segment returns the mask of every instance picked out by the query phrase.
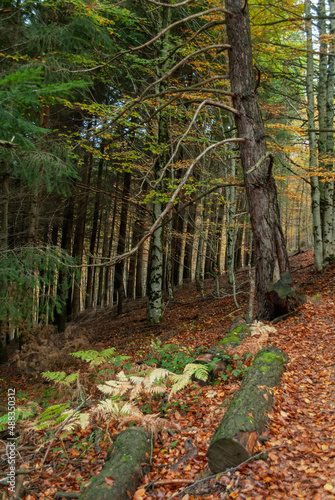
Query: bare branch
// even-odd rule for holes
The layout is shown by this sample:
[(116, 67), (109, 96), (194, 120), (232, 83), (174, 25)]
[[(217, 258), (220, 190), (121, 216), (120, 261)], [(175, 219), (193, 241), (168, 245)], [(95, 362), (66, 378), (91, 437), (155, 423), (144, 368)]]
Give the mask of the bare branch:
[(109, 127), (114, 123), (128, 111), (133, 108), (136, 104), (140, 103), (152, 88), (169, 78), (176, 70), (188, 61), (194, 57), (200, 54), (208, 51), (217, 49), (220, 50), (225, 50), (230, 48), (232, 46), (225, 44), (215, 44), (203, 48), (191, 53), (185, 57), (175, 65), (167, 72), (163, 76), (152, 83), (144, 90), (140, 96), (127, 106), (125, 107), (123, 111), (118, 114), (114, 119), (109, 122)]
[(211, 145), (204, 150), (194, 159), (188, 168), (182, 180), (171, 197), (165, 209), (135, 247), (134, 247), (129, 251), (123, 254), (110, 259), (109, 262), (96, 264), (72, 265), (68, 267), (75, 268), (102, 267), (108, 267), (113, 266), (119, 262), (128, 258), (132, 255), (136, 253), (145, 242), (155, 231), (160, 225), (162, 221), (171, 210), (182, 189), (185, 185), (195, 166), (203, 156), (213, 149), (227, 143), (240, 142), (244, 142), (247, 140), (243, 138), (232, 138), (223, 140)]
[(247, 175), (251, 173), (261, 166), (261, 165), (265, 159), (266, 159), (270, 156), (272, 156), (272, 153), (268, 151), (259, 159), (257, 163), (246, 172), (246, 176)]

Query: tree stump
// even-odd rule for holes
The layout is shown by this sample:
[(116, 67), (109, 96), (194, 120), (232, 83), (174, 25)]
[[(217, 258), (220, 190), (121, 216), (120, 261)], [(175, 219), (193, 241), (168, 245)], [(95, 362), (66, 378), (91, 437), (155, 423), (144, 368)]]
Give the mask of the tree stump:
[(207, 456), (210, 470), (214, 473), (222, 472), (228, 468), (237, 466), (247, 459), (252, 455), (258, 436), (263, 432), (267, 418), (266, 414), (273, 403), (274, 399), (271, 389), (278, 384), (284, 369), (284, 364), (288, 359), (287, 355), (280, 349), (273, 347), (264, 347), (255, 357), (251, 369), (246, 372), (240, 388), (234, 396), (224, 416), (211, 441)]
[(80, 496), (78, 500), (130, 500), (133, 496), (142, 477), (142, 467), (148, 465), (150, 460), (151, 446), (151, 436), (142, 427), (133, 427), (125, 430), (118, 434), (114, 442), (107, 455), (107, 461), (99, 475), (93, 479), (92, 483), (88, 487)]
[(280, 279), (276, 282), (268, 286), (266, 295), (269, 305), (269, 319), (272, 320), (278, 317), (283, 316), (294, 310), (306, 300), (306, 296), (296, 291), (294, 287), (290, 286), (293, 282), (292, 275), (288, 272), (283, 272)]

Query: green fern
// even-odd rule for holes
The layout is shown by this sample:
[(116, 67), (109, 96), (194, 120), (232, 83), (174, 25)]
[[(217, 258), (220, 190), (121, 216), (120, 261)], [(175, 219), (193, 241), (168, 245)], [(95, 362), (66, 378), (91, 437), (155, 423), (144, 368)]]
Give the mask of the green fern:
[(42, 376), (50, 381), (52, 381), (56, 383), (63, 384), (68, 386), (76, 380), (77, 380), (79, 376), (78, 372), (71, 374), (67, 376), (65, 372), (42, 372)]
[(115, 357), (113, 356), (117, 350), (113, 347), (104, 350), (100, 352), (92, 350), (84, 351), (79, 351), (74, 353), (70, 353), (70, 355), (74, 356), (80, 359), (89, 363), (92, 367), (97, 366), (107, 361), (113, 363), (123, 361), (129, 359), (129, 356), (121, 356), (119, 355)]
[(186, 387), (186, 386), (192, 379), (193, 374), (197, 378), (201, 380), (206, 381), (208, 377), (209, 367), (205, 365), (199, 364), (191, 363), (186, 365), (182, 374), (181, 375), (173, 374), (171, 378), (174, 383), (171, 390), (169, 396), (169, 400), (173, 394)]

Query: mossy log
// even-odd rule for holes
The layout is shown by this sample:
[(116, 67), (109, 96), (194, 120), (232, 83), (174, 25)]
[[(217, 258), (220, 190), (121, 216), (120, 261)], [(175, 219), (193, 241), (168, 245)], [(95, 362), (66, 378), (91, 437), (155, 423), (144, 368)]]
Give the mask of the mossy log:
[(267, 289), (266, 297), (269, 304), (269, 319), (273, 320), (278, 317), (284, 316), (291, 312), (306, 301), (306, 296), (302, 293), (298, 292), (294, 287), (290, 286), (293, 282), (292, 275), (288, 272), (283, 272), (280, 279), (276, 282), (270, 285)]
[[(245, 322), (243, 318), (239, 316), (234, 321), (230, 329), (229, 333), (224, 336), (223, 339), (213, 346), (212, 346), (205, 352), (201, 354), (195, 359), (194, 363), (203, 364), (207, 364), (212, 363), (207, 382), (200, 382), (196, 379), (200, 384), (204, 385), (213, 381), (219, 372), (226, 370), (229, 362), (227, 358), (227, 348), (232, 349), (238, 347), (243, 340), (251, 334), (251, 329)], [(218, 360), (213, 363), (214, 359)]]
[(142, 477), (143, 471), (143, 466), (147, 468), (150, 460), (151, 446), (151, 436), (142, 427), (133, 427), (125, 430), (118, 434), (114, 442), (107, 455), (107, 461), (99, 475), (93, 479), (92, 483), (88, 487), (80, 496), (78, 500), (130, 500), (133, 496)]
[(252, 455), (258, 437), (263, 431), (266, 423), (267, 413), (274, 400), (271, 388), (279, 384), (284, 368), (284, 363), (288, 360), (287, 356), (282, 350), (275, 347), (264, 347), (255, 357), (252, 366), (243, 378), (241, 386), (232, 399), (224, 416), (211, 441), (207, 456), (210, 470), (214, 473), (222, 472), (228, 468), (237, 466)]

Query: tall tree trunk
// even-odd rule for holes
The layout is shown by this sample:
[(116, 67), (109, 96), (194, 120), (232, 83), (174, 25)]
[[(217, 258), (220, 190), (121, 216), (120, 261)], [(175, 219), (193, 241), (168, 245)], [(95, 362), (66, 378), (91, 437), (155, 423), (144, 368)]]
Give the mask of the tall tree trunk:
[[(328, 171), (332, 172), (332, 164), (327, 160), (327, 156), (333, 154), (333, 133), (330, 137), (327, 131), (328, 125), (333, 129), (334, 103), (334, 65), (333, 56), (327, 55), (328, 49), (328, 43), (327, 36), (328, 34), (326, 16), (326, 4), (325, 0), (319, 0), (318, 5), (318, 26), (320, 47), (317, 97), (319, 120), (319, 136), (318, 141), (319, 165), (327, 176)], [(327, 264), (333, 253), (332, 223), (333, 211), (333, 182), (322, 176), (319, 183), (320, 193), (320, 200), (321, 220), (323, 244), (323, 263)], [(334, 12), (334, 2), (330, 0), (330, 6)]]
[[(136, 253), (130, 257), (129, 262), (129, 268), (127, 284), (127, 298), (134, 298), (135, 294), (136, 271), (137, 255)], [(141, 221), (136, 218), (133, 224), (132, 236), (131, 247), (135, 247), (140, 240), (141, 232), (140, 230), (141, 226)]]
[[(148, 285), (148, 304), (147, 319), (150, 324), (157, 324), (162, 321), (164, 304), (162, 292), (163, 268), (164, 234), (163, 225), (157, 228), (152, 236), (150, 244), (150, 261)], [(169, 156), (169, 113), (165, 110), (161, 110), (158, 116), (158, 137), (157, 139), (158, 147), (164, 150), (157, 159), (154, 166), (155, 181), (159, 180)], [(159, 50), (159, 56), (164, 62), (157, 65), (156, 71), (158, 78), (165, 74), (170, 63), (169, 58), (169, 31), (161, 39)], [(165, 28), (170, 24), (171, 16), (171, 8), (164, 6), (160, 14), (158, 29), (161, 30)], [(163, 204), (158, 196), (154, 202), (153, 209), (153, 221), (155, 222), (160, 216), (163, 211)], [(158, 85), (157, 92), (162, 93), (166, 89), (167, 83), (165, 80)], [(163, 182), (157, 182), (155, 188), (159, 192), (164, 189)]]
[(231, 90), (234, 94), (233, 103), (239, 114), (234, 116), (239, 137), (244, 138), (244, 142), (239, 142), (245, 184), (256, 251), (256, 291), (258, 310), (257, 314), (258, 318), (268, 318), (270, 313), (269, 304), (266, 297), (267, 287), (272, 283), (275, 266), (277, 259), (280, 272), (286, 271), (290, 268), (284, 239), (281, 227), (276, 187), (272, 172), (273, 158), (267, 153), (265, 132), (255, 89), (248, 3), (244, 0), (226, 0), (226, 8), (233, 15), (226, 15), (228, 42), (231, 46), (229, 53)]
[(172, 239), (172, 281), (174, 286), (178, 286), (180, 283), (181, 257), (182, 257), (183, 232), (184, 220), (178, 209), (180, 206), (180, 201), (177, 206), (177, 212), (173, 218)]
[[(227, 273), (227, 278), (228, 284), (232, 285), (234, 280), (234, 272), (235, 268), (234, 263), (234, 257), (235, 253), (234, 249), (235, 233), (235, 186), (229, 186), (225, 188), (226, 192), (227, 207), (226, 212), (226, 257), (225, 257)], [(235, 157), (231, 155), (229, 159), (230, 171), (230, 175), (232, 179), (235, 179), (235, 175), (236, 171), (235, 167), (236, 163), (235, 161)]]
[(191, 281), (192, 277), (192, 265), (193, 255), (194, 237), (196, 221), (196, 203), (192, 203), (189, 207), (188, 212), (185, 248), (183, 270), (183, 281), (186, 282)]
[[(120, 219), (120, 223), (119, 236), (117, 248), (117, 255), (121, 255), (125, 252), (126, 244), (126, 236), (127, 230), (129, 197), (131, 184), (131, 173), (125, 171), (124, 176), (124, 183), (122, 195), (122, 201)], [(115, 265), (114, 286), (114, 293), (117, 297), (118, 303), (118, 314), (122, 314), (124, 297), (125, 297), (124, 282), (124, 277), (125, 261), (123, 260)]]
[[(89, 194), (88, 187), (91, 175), (93, 157), (91, 153), (85, 151), (82, 180), (83, 187), (78, 196), (77, 202), (78, 202), (76, 226), (73, 245), (73, 257), (75, 257), (78, 265), (81, 265), (83, 260), (84, 245), (87, 213)], [(72, 307), (72, 316), (79, 314), (81, 307), (81, 281), (82, 273), (80, 268), (77, 277), (73, 284)]]
[[(0, 251), (6, 252), (8, 248), (8, 226), (9, 204), (9, 173), (7, 169), (6, 165), (1, 165), (4, 169), (2, 180), (1, 191), (1, 214), (0, 225), (1, 223), (0, 232)], [(0, 321), (0, 327), (2, 331), (0, 337), (0, 364), (8, 360), (7, 345), (7, 328), (3, 328), (7, 322), (7, 318), (6, 321)], [(9, 284), (2, 281), (0, 284), (2, 291), (3, 296), (7, 299), (8, 288)], [(8, 314), (6, 312), (6, 317)]]
[[(109, 295), (110, 283), (111, 269), (109, 265), (104, 268), (103, 280), (104, 286), (103, 284), (102, 303), (103, 305), (107, 305), (109, 302)], [(117, 196), (115, 196), (114, 203), (110, 233), (107, 257), (110, 258), (112, 251), (114, 236), (116, 220), (117, 202)], [(117, 192), (120, 175), (121, 174), (117, 173), (116, 180), (115, 188), (115, 192)]]
[[(93, 220), (91, 236), (90, 243), (89, 256), (88, 263), (89, 265), (87, 272), (86, 296), (85, 299), (85, 309), (86, 309), (92, 306), (93, 296), (92, 292), (93, 284), (93, 268), (90, 266), (93, 262), (93, 255), (94, 255), (97, 236), (98, 224), (100, 208), (101, 189), (101, 185), (104, 159), (100, 157), (98, 169), (97, 184), (97, 190), (95, 196), (95, 200), (93, 212)], [(101, 147), (101, 155), (104, 151), (104, 144)]]
[[(61, 271), (58, 276), (57, 293), (61, 300), (62, 304), (60, 309), (54, 311), (54, 323), (58, 328), (58, 332), (63, 332), (67, 321), (71, 315), (71, 297), (68, 296), (69, 292), (69, 276), (65, 273)], [(63, 220), (61, 248), (70, 254), (71, 252), (71, 244), (73, 229), (74, 203), (74, 197), (72, 196), (66, 200), (65, 205)]]
[[(320, 199), (320, 190), (318, 177), (315, 174), (318, 168), (315, 123), (315, 104), (313, 83), (314, 75), (313, 49), (312, 34), (312, 21), (306, 21), (307, 55), (307, 64), (306, 85), (308, 105), (307, 108), (309, 136), (309, 166), (311, 173), (311, 193), (312, 207), (313, 225), (314, 247), (314, 264), (317, 272), (322, 271), (323, 257), (323, 246), (321, 222)], [(305, 0), (305, 15), (307, 19), (311, 16), (311, 4), (310, 0)]]
[(201, 200), (200, 205), (200, 220), (199, 237), (197, 253), (196, 259), (196, 263), (195, 278), (197, 290), (200, 292), (202, 298), (204, 298), (204, 278), (203, 265), (204, 237), (203, 233), (204, 229), (204, 209), (203, 205), (205, 201)]
[(205, 257), (204, 278), (207, 279), (213, 278), (215, 275), (214, 267), (215, 269), (215, 242), (216, 220), (216, 210), (217, 204), (215, 199), (212, 203), (208, 205), (210, 209), (209, 212), (209, 216), (207, 236), (207, 240)]

